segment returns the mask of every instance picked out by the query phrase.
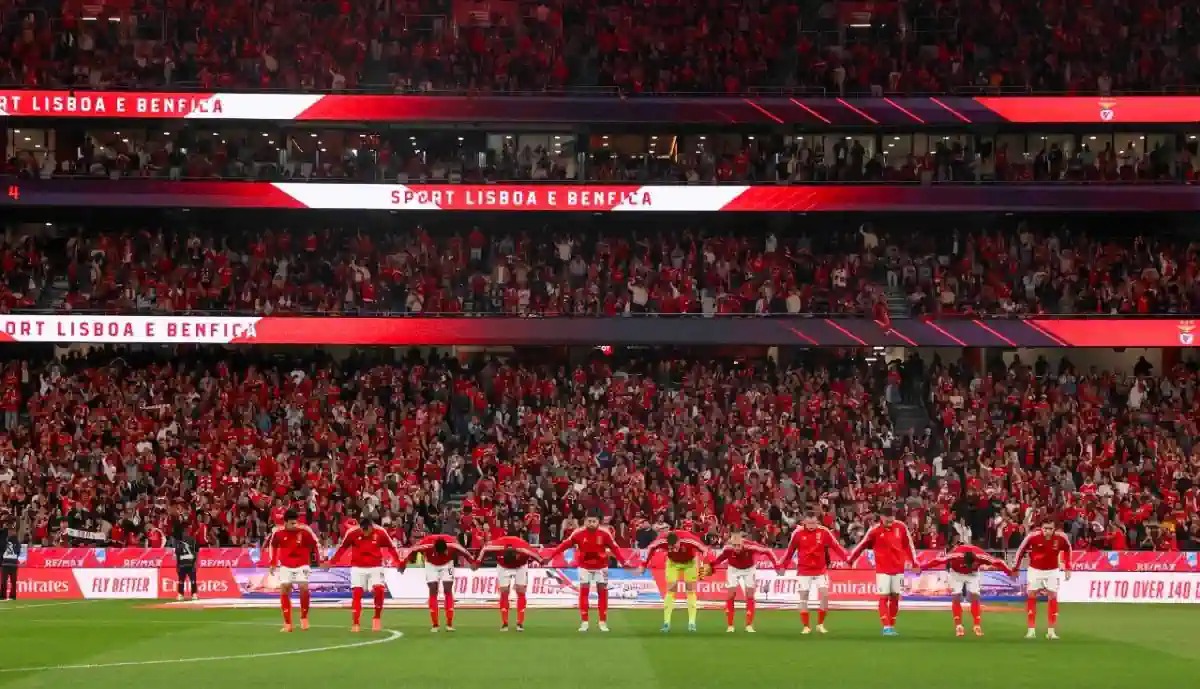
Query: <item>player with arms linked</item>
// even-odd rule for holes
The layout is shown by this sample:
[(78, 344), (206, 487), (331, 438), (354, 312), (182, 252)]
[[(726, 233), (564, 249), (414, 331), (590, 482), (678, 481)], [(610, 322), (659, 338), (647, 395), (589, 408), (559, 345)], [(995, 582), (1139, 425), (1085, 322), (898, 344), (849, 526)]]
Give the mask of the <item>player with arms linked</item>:
[(428, 605), (431, 619), (431, 632), (436, 633), (440, 630), (438, 603), (438, 586), (443, 588), (447, 632), (454, 632), (454, 600), (453, 591), (455, 566), (458, 557), (463, 557), (473, 569), (478, 569), (479, 562), (453, 537), (443, 534), (425, 536), (406, 552), (405, 562), (420, 553), (426, 562), (424, 567), (429, 593)]
[(700, 559), (708, 557), (708, 549), (700, 538), (691, 532), (683, 529), (674, 529), (660, 536), (648, 546), (645, 555), (647, 564), (657, 551), (662, 550), (666, 553), (665, 574), (666, 592), (664, 598), (664, 619), (661, 631), (665, 633), (669, 632), (675, 603), (677, 586), (680, 579), (684, 579), (688, 614), (688, 632), (696, 632), (697, 626), (698, 598), (696, 588), (700, 575)]
[(734, 531), (730, 536), (727, 544), (710, 564), (714, 567), (726, 562), (727, 594), (726, 607), (727, 633), (735, 632), (734, 622), (736, 597), (739, 589), (744, 593), (746, 607), (745, 620), (745, 632), (756, 633), (753, 625), (756, 608), (756, 560), (760, 557), (768, 559), (777, 570), (780, 566), (771, 550), (765, 546), (746, 539), (742, 531)]
[(500, 597), (499, 602), (502, 624), (500, 631), (505, 632), (509, 631), (510, 605), (510, 590), (515, 588), (517, 600), (517, 618), (516, 631), (523, 632), (527, 601), (526, 596), (528, 580), (528, 565), (531, 561), (540, 565), (544, 563), (533, 546), (515, 534), (511, 534), (490, 541), (481, 548), (478, 558), (480, 562), (487, 553), (497, 553), (497, 579)]
[(598, 598), (599, 628), (600, 632), (608, 632), (607, 618), (608, 604), (608, 564), (610, 554), (623, 568), (629, 568), (620, 558), (616, 541), (607, 529), (601, 528), (599, 512), (592, 512), (585, 520), (584, 527), (575, 530), (564, 539), (546, 559), (552, 561), (570, 549), (575, 548), (574, 565), (579, 569), (579, 608), (581, 619), (580, 632), (587, 632), (589, 628), (589, 601), (590, 589), (593, 584), (597, 587)]
[(840, 559), (848, 559), (847, 553), (832, 532), (821, 524), (818, 513), (811, 510), (806, 513), (803, 523), (793, 531), (788, 547), (776, 570), (782, 575), (789, 568), (793, 555), (797, 555), (797, 565), (800, 606), (800, 614), (803, 626), (802, 634), (811, 634), (809, 606), (811, 592), (814, 588), (818, 591), (819, 602), (817, 631), (822, 634), (827, 633), (825, 622), (829, 607), (829, 582), (828, 571), (830, 550)]
[(310, 602), (309, 579), (312, 565), (318, 558), (319, 542), (311, 528), (299, 522), (297, 510), (289, 509), (284, 513), (284, 527), (275, 529), (267, 539), (266, 545), (271, 578), (276, 578), (280, 587), (280, 603), (284, 621), (283, 632), (293, 632), (291, 594), (293, 586), (299, 587), (300, 597), (301, 629), (307, 631)]
[(846, 559), (851, 566), (867, 548), (873, 551), (875, 563), (877, 589), (879, 597), (879, 613), (884, 636), (896, 636), (895, 624), (899, 609), (906, 563), (911, 562), (916, 565), (917, 555), (910, 533), (904, 522), (896, 518), (899, 508), (881, 510), (880, 521), (869, 529), (861, 542), (855, 546)]
[(1010, 576), (1015, 575), (1003, 560), (990, 555), (978, 547), (967, 543), (962, 543), (960, 538), (956, 538), (959, 542), (951, 551), (931, 561), (924, 569), (929, 570), (939, 569), (949, 566), (952, 592), (952, 612), (955, 625), (955, 634), (959, 637), (965, 636), (965, 630), (962, 623), (963, 615), (962, 598), (965, 591), (970, 600), (970, 607), (973, 620), (973, 631), (976, 636), (983, 636), (981, 621), (981, 579), (980, 570), (986, 567), (1004, 572)]
[(322, 568), (327, 570), (332, 562), (338, 561), (347, 550), (351, 553), (352, 609), (352, 632), (360, 632), (360, 621), (362, 612), (364, 591), (369, 590), (373, 592), (374, 614), (371, 631), (381, 631), (381, 618), (387, 590), (383, 556), (390, 555), (399, 569), (404, 560), (391, 538), (384, 529), (375, 527), (372, 519), (365, 517), (356, 526), (349, 529), (330, 560), (323, 563)]
[(1019, 569), (1023, 558), (1028, 552), (1029, 564), (1027, 575), (1027, 598), (1026, 603), (1028, 627), (1026, 639), (1036, 638), (1037, 599), (1038, 593), (1044, 593), (1048, 600), (1048, 620), (1047, 639), (1054, 640), (1059, 638), (1056, 632), (1058, 609), (1057, 593), (1062, 580), (1069, 580), (1071, 572), (1072, 549), (1068, 537), (1056, 528), (1055, 521), (1048, 518), (1043, 520), (1040, 528), (1030, 533), (1019, 546), (1012, 568), (1013, 572)]

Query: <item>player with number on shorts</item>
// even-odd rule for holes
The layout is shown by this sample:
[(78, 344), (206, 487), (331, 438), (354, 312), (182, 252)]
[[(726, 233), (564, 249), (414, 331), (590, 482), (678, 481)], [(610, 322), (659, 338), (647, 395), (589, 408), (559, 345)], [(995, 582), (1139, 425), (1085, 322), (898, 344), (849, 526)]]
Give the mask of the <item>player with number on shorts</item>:
[(269, 576), (277, 580), (280, 587), (280, 603), (284, 621), (283, 632), (292, 632), (291, 593), (293, 586), (299, 587), (300, 595), (301, 629), (308, 630), (308, 614), (310, 605), (309, 578), (312, 564), (317, 558), (319, 543), (315, 533), (307, 525), (299, 523), (297, 510), (289, 509), (284, 513), (284, 525), (271, 533), (266, 542), (267, 559), (270, 567)]
[(424, 537), (405, 554), (405, 560), (416, 554), (421, 554), (426, 562), (424, 567), (429, 593), (428, 605), (431, 619), (431, 632), (439, 632), (438, 590), (439, 584), (443, 590), (447, 625), (445, 631), (454, 632), (454, 598), (453, 593), (455, 565), (457, 557), (463, 557), (474, 570), (480, 565), (469, 552), (451, 536), (440, 534)]
[(727, 595), (726, 606), (727, 633), (735, 632), (734, 622), (736, 597), (739, 590), (743, 592), (746, 606), (745, 621), (745, 632), (750, 633), (756, 632), (753, 625), (756, 608), (756, 559), (760, 557), (768, 559), (777, 570), (780, 566), (771, 550), (765, 546), (746, 539), (743, 532), (735, 531), (730, 536), (727, 545), (711, 563), (713, 567), (726, 562)]
[(977, 636), (983, 636), (981, 621), (981, 581), (980, 568), (987, 567), (996, 569), (1012, 576), (1012, 572), (1004, 561), (987, 553), (978, 547), (965, 542), (961, 542), (949, 552), (931, 561), (924, 569), (929, 570), (938, 569), (949, 566), (952, 598), (952, 613), (955, 624), (955, 632), (958, 637), (965, 637), (965, 630), (962, 624), (963, 615), (962, 598), (965, 593), (969, 597), (974, 626), (973, 632)]
[(1027, 574), (1027, 615), (1028, 629), (1025, 639), (1036, 639), (1037, 595), (1044, 592), (1048, 600), (1048, 622), (1047, 639), (1053, 640), (1058, 639), (1056, 628), (1058, 612), (1058, 592), (1061, 580), (1069, 580), (1071, 572), (1072, 549), (1068, 537), (1056, 528), (1055, 521), (1046, 518), (1039, 529), (1029, 534), (1020, 545), (1012, 566), (1013, 571), (1019, 570), (1023, 558), (1027, 552), (1030, 558)]
[(583, 528), (576, 529), (569, 535), (545, 558), (551, 562), (571, 548), (575, 548), (574, 565), (578, 568), (579, 588), (579, 609), (581, 620), (579, 632), (589, 631), (589, 598), (591, 586), (596, 585), (598, 595), (599, 631), (609, 632), (607, 622), (608, 600), (608, 563), (610, 554), (622, 568), (627, 568), (627, 564), (620, 559), (619, 547), (609, 530), (601, 527), (599, 512), (593, 511), (585, 520)]
[[(404, 559), (385, 530), (375, 527), (371, 519), (364, 517), (357, 526), (350, 529), (346, 534), (330, 560), (336, 562), (348, 549), (351, 554), (352, 620), (351, 632), (359, 632), (364, 592), (372, 590), (374, 603), (374, 616), (372, 622), (372, 631), (381, 631), (381, 619), (387, 588), (384, 565), (384, 556), (389, 554), (398, 568)], [(329, 566), (328, 562), (323, 565), (326, 570)]]
[(500, 595), (499, 604), (502, 622), (501, 631), (506, 632), (509, 628), (510, 606), (510, 590), (515, 588), (517, 599), (517, 620), (516, 631), (523, 632), (527, 601), (528, 567), (529, 562), (544, 563), (532, 545), (514, 534), (491, 540), (481, 548), (478, 558), (481, 562), (486, 553), (497, 553), (497, 583)]
[(917, 564), (917, 555), (909, 530), (902, 520), (895, 518), (900, 511), (899, 507), (880, 511), (880, 521), (870, 528), (863, 539), (847, 557), (847, 564), (852, 565), (865, 550), (871, 549), (874, 555), (877, 587), (879, 598), (879, 613), (884, 636), (896, 636), (895, 623), (898, 613), (906, 563)]
[(829, 550), (841, 559), (847, 558), (847, 553), (830, 530), (821, 524), (819, 515), (814, 509), (805, 513), (804, 521), (793, 532), (787, 549), (777, 569), (782, 576), (790, 565), (793, 554), (798, 555), (797, 564), (800, 614), (803, 626), (802, 634), (811, 634), (809, 606), (811, 591), (817, 589), (819, 600), (817, 631), (822, 634), (827, 633), (825, 622), (829, 607), (829, 579), (828, 574)]

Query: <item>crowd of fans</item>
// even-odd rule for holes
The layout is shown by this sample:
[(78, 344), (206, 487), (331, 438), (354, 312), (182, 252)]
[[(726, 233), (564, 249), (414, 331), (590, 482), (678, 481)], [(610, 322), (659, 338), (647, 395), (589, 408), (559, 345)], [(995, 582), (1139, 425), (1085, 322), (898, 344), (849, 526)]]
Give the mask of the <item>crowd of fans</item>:
[(732, 4), (718, 3), (552, 0), (496, 4), (445, 0), (348, 0), (318, 4), (279, 0), (263, 5), (237, 0), (198, 3), (128, 0), (95, 5), (9, 0), (0, 5), (0, 83), (29, 86), (144, 87), (186, 84), (207, 88), (348, 89), (366, 87), (406, 91), (456, 90), (478, 92), (537, 91), (605, 87), (631, 94), (671, 92), (741, 93), (758, 88), (860, 93), (1033, 90), (1102, 94), (1120, 91), (1177, 90), (1196, 84), (1198, 7), (1181, 0), (1115, 0), (1082, 5), (1034, 0), (909, 0), (871, 5), (763, 0)]
[(859, 137), (803, 137), (787, 142), (764, 137), (747, 137), (740, 146), (720, 150), (676, 151), (671, 154), (622, 154), (603, 148), (581, 158), (569, 150), (514, 145), (510, 139), (498, 150), (478, 150), (450, 136), (419, 149), (403, 137), (366, 136), (356, 145), (330, 153), (308, 137), (293, 138), (279, 131), (274, 134), (227, 134), (189, 146), (167, 136), (134, 144), (118, 133), (90, 137), (65, 160), (60, 152), (32, 149), (16, 151), (0, 170), (1, 174), (31, 178), (89, 177), (93, 178), (224, 179), (230, 180), (487, 183), (509, 181), (631, 183), (785, 183), (852, 182), (920, 183), (1056, 182), (1079, 183), (1194, 182), (1196, 176), (1197, 144), (1189, 140), (1145, 150), (1114, 150), (1111, 141), (1098, 150), (1086, 143), (1071, 151), (1043, 139), (1034, 151), (1010, 151), (1008, 145), (981, 139), (976, 145), (937, 141), (926, 155), (891, 155), (888, 147), (871, 153)]
[(923, 232), (914, 218), (862, 223), (801, 218), (748, 234), (743, 226), (679, 225), (677, 230), (630, 221), (533, 228), (504, 224), (399, 227), (393, 223), (355, 228), (275, 228), (228, 234), (221, 223), (201, 222), (195, 228), (93, 231), (37, 227), (34, 233), (9, 232), (0, 243), (0, 309), (164, 313), (206, 312), (275, 315), (303, 313), (558, 316), (612, 316), (647, 314), (759, 315), (820, 313), (864, 315), (880, 321), (907, 316), (1076, 314), (1187, 314), (1200, 312), (1200, 244), (1165, 230), (1154, 236), (1132, 235), (1097, 223), (1082, 229), (1046, 219), (1008, 219), (976, 228)]
[[(1044, 515), (1059, 520), (1079, 549), (1200, 549), (1200, 457), (1195, 456), (1197, 369), (1181, 366), (1159, 374), (1141, 366), (1138, 375), (1076, 370), (1069, 362), (995, 363), (979, 371), (963, 362), (875, 361), (823, 353), (790, 363), (657, 354), (637, 359), (596, 357), (571, 363), (538, 357), (461, 361), (413, 352), (399, 360), (380, 350), (354, 353), (347, 359), (209, 350), (162, 354), (91, 349), (49, 360), (11, 360), (3, 371), (5, 427), (0, 434), (0, 505), (34, 544), (154, 545), (185, 524), (203, 545), (257, 544), (287, 508), (296, 508), (327, 542), (336, 539), (346, 519), (371, 514), (403, 544), (432, 532), (453, 532), (473, 547), (496, 531), (519, 530), (533, 542), (554, 543), (587, 512), (601, 511), (623, 545), (643, 544), (661, 524), (682, 523), (715, 540), (740, 527), (764, 543), (781, 544), (806, 509), (816, 507), (845, 542), (857, 540), (878, 508), (901, 503), (921, 547), (939, 548), (956, 535), (993, 549), (1011, 549)], [(928, 432), (895, 430), (886, 400), (923, 402), (933, 420)]]
[(754, 240), (734, 235), (703, 234), (699, 230), (642, 232), (614, 226), (586, 232), (561, 229), (486, 231), (480, 227), (444, 232), (417, 227), (402, 231), (390, 224), (377, 229), (293, 231), (284, 228), (232, 235), (215, 225), (206, 230), (154, 230), (12, 236), (2, 258), (12, 265), (7, 290), (0, 291), (0, 302), (12, 309), (35, 305), (55, 309), (159, 312), (215, 311), (265, 314), (390, 312), (415, 314), (620, 315), (631, 313), (875, 313), (884, 307), (883, 287), (869, 282), (857, 232), (796, 237), (785, 244), (773, 235)]

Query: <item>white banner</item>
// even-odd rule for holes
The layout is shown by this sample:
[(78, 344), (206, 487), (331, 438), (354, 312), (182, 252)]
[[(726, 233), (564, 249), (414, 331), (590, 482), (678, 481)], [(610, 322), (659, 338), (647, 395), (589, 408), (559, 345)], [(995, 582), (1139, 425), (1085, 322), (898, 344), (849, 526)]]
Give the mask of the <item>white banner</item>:
[(85, 569), (77, 568), (72, 571), (83, 597), (87, 599), (156, 599), (159, 595), (158, 569), (140, 568)]
[(1200, 604), (1200, 573), (1150, 572), (1075, 572), (1069, 581), (1063, 581), (1060, 586), (1059, 599), (1064, 602), (1081, 603), (1091, 602), (1114, 603), (1155, 603)]
[(105, 534), (101, 532), (94, 532), (70, 528), (66, 528), (66, 534), (69, 538), (76, 539), (103, 542), (107, 540)]

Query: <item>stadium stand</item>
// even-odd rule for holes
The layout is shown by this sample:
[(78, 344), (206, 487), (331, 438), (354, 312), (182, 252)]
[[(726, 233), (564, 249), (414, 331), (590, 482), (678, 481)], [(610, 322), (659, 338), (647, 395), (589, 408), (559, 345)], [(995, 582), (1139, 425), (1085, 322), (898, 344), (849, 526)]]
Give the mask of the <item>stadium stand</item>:
[(743, 137), (738, 145), (726, 145), (720, 150), (677, 150), (670, 156), (655, 154), (653, 148), (636, 155), (598, 148), (583, 165), (569, 149), (505, 144), (493, 149), (464, 144), (461, 136), (422, 134), (423, 144), (415, 145), (416, 136), (364, 134), (331, 153), (314, 132), (223, 132), (188, 145), (180, 143), (178, 132), (150, 132), (139, 142), (118, 131), (94, 133), (70, 155), (48, 160), (43, 150), (24, 150), (9, 158), (0, 173), (20, 177), (62, 177), (190, 179), (393, 182), (436, 182), (557, 181), (709, 183), (961, 183), (965, 182), (1162, 183), (1194, 181), (1197, 150), (1195, 138), (1146, 150), (1119, 150), (1108, 140), (1101, 150), (1085, 141), (1067, 153), (1045, 137), (1028, 143), (1019, 151), (994, 141), (936, 143), (926, 155), (870, 154), (859, 141), (847, 137), (831, 145), (819, 144), (812, 138)]
[[(1080, 548), (1172, 549), (1197, 546), (1200, 527), (1200, 465), (1192, 456), (1197, 371), (1182, 365), (1159, 373), (1146, 364), (1127, 374), (1078, 370), (1068, 361), (1001, 364), (984, 369), (915, 357), (887, 363), (815, 351), (785, 367), (766, 361), (653, 355), (632, 360), (597, 356), (580, 365), (482, 357), (468, 363), (414, 352), (400, 360), (371, 349), (337, 361), (320, 352), (298, 355), (242, 351), (139, 352), (96, 349), (46, 361), (10, 360), (4, 371), (5, 432), (0, 436), (0, 503), (27, 523), (38, 543), (63, 543), (66, 527), (89, 531), (103, 528), (114, 541), (135, 545), (183, 519), (211, 544), (254, 544), (289, 505), (299, 507), (326, 540), (335, 538), (345, 517), (372, 512), (405, 543), (447, 527), (472, 543), (516, 523), (541, 543), (554, 542), (584, 510), (601, 509), (623, 543), (636, 543), (639, 529), (667, 519), (686, 519), (707, 535), (742, 526), (766, 542), (778, 543), (806, 506), (819, 505), (843, 539), (855, 540), (873, 509), (901, 501), (923, 547), (940, 547), (956, 532), (990, 548), (1008, 548), (1040, 514), (1055, 515)], [(930, 411), (928, 430), (896, 428), (891, 419), (892, 404), (920, 403)]]
[(881, 320), (910, 316), (1066, 314), (1186, 314), (1200, 311), (1197, 246), (1185, 236), (1163, 231), (1154, 236), (1130, 235), (1109, 224), (1011, 218), (965, 231), (915, 232), (912, 218), (861, 223), (804, 221), (792, 228), (733, 234), (730, 227), (698, 227), (674, 231), (634, 222), (534, 229), (499, 221), (399, 229), (395, 224), (336, 229), (318, 225), (233, 234), (200, 222), (190, 229), (97, 230), (94, 223), (9, 235), (0, 258), (6, 279), (0, 290), (0, 304), (5, 310), (50, 309), (62, 312), (151, 313), (213, 312), (276, 315), (309, 313), (581, 316), (639, 314), (858, 314)]

